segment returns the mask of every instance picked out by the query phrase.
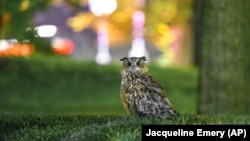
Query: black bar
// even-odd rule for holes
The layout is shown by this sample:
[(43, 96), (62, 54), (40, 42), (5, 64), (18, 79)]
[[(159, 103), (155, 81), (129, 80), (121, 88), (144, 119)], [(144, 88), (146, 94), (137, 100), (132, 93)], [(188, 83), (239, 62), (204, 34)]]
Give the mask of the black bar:
[(237, 141), (242, 140), (240, 141), (245, 141), (250, 140), (250, 125), (142, 125), (142, 141), (151, 140), (155, 140), (159, 141), (166, 140), (171, 141), (169, 140), (186, 139), (207, 139), (220, 140), (228, 140), (233, 141), (233, 140)]

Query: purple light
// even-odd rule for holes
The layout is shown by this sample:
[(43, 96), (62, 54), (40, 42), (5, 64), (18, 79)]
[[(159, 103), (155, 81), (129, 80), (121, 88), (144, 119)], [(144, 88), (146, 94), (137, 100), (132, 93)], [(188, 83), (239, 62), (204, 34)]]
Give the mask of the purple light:
[(140, 11), (136, 11), (133, 15), (133, 26), (136, 27), (143, 27), (145, 19), (145, 17), (144, 13)]

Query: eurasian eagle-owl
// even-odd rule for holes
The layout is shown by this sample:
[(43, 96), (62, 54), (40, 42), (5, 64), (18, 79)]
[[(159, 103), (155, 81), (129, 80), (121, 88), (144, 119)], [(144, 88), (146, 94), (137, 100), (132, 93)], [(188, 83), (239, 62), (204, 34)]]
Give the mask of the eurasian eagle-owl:
[(169, 119), (175, 117), (179, 115), (173, 108), (167, 97), (165, 92), (161, 85), (152, 76), (148, 74), (148, 69), (146, 63), (146, 57), (125, 57), (120, 59), (123, 63), (121, 69), (121, 73), (122, 79), (121, 84), (120, 95), (123, 103), (126, 110), (129, 114), (136, 115), (140, 117), (154, 117), (164, 119)]

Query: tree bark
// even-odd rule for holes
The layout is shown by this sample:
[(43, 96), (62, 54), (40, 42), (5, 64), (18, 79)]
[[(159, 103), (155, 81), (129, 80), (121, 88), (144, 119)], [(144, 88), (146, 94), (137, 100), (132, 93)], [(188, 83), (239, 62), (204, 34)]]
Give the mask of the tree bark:
[(201, 46), (199, 86), (198, 105), (198, 114), (221, 113), (249, 113), (250, 111), (250, 63), (250, 19), (249, 15), (250, 7), (250, 0), (204, 0), (202, 3), (203, 9)]

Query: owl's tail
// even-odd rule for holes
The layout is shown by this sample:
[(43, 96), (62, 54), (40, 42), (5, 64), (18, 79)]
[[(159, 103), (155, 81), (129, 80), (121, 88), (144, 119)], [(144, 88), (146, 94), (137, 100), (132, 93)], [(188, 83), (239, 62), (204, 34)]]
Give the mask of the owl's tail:
[(180, 115), (172, 106), (170, 102), (167, 98), (165, 98), (166, 102), (166, 105), (163, 112), (160, 117), (166, 119), (164, 118), (171, 119), (177, 117)]
[(163, 112), (165, 113), (162, 113), (159, 117), (163, 119), (172, 119), (178, 117), (180, 114), (173, 109), (174, 108), (171, 108), (167, 109)]

